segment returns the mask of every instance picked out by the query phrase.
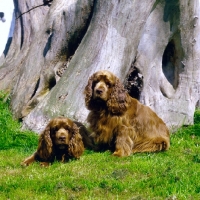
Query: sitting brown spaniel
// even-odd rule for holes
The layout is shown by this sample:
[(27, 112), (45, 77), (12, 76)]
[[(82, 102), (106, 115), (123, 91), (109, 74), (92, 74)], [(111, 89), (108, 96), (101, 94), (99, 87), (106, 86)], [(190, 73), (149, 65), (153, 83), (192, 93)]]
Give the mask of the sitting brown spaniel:
[(97, 144), (99, 144), (100, 150), (108, 149), (114, 152), (113, 155), (118, 156), (128, 156), (132, 153), (141, 152), (155, 152), (169, 149), (170, 145), (170, 137), (168, 129), (163, 120), (158, 117), (156, 113), (152, 111), (149, 107), (143, 105), (137, 100), (131, 97), (126, 91), (118, 78), (110, 72), (105, 70), (94, 73), (90, 78), (84, 92), (86, 106), (90, 111), (87, 119), (90, 125), (92, 132), (92, 136)]
[(42, 166), (47, 166), (55, 160), (59, 160), (59, 161), (63, 162), (67, 161), (72, 158), (79, 158), (82, 154), (84, 150), (84, 147), (92, 149), (93, 147), (93, 143), (86, 129), (82, 124), (78, 122), (74, 122), (68, 118), (62, 117), (58, 117), (51, 120), (39, 137), (39, 141), (37, 151), (32, 155), (24, 160), (20, 165), (25, 166), (31, 165), (30, 164), (35, 161), (39, 161)]

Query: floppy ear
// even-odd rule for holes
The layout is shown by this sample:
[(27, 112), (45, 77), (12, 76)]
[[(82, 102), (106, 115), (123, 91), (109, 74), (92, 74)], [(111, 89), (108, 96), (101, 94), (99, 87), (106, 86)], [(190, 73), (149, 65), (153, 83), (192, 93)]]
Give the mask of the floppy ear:
[(109, 100), (107, 102), (107, 106), (109, 111), (114, 114), (120, 114), (124, 113), (127, 109), (128, 103), (129, 100), (128, 95), (126, 91), (118, 78), (117, 77), (115, 83), (112, 87), (112, 89)]
[(69, 131), (72, 131), (72, 136), (69, 142), (69, 146), (68, 151), (69, 151), (69, 155), (75, 158), (79, 158), (82, 154), (84, 150), (84, 146), (81, 135), (80, 136), (79, 129), (75, 123), (73, 123), (73, 126), (71, 130)]
[(48, 124), (44, 131), (41, 134), (39, 139), (38, 148), (36, 153), (40, 160), (45, 161), (49, 160), (53, 153), (53, 145), (52, 140), (50, 136), (50, 124)]
[(86, 86), (84, 91), (85, 99), (85, 103), (86, 107), (90, 110), (92, 110), (94, 106), (93, 104), (94, 104), (92, 99), (93, 93), (93, 85), (94, 75), (93, 75), (89, 78), (88, 82), (87, 86)]

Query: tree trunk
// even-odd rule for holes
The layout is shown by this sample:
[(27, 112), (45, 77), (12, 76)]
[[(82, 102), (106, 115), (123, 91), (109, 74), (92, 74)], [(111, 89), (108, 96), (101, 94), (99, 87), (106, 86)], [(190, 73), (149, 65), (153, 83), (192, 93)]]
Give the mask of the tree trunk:
[(167, 124), (169, 127), (174, 128), (178, 126), (192, 124), (195, 108), (199, 101), (200, 87), (199, 80), (200, 82), (199, 55), (200, 51), (199, 47), (200, 37), (199, 38), (200, 27), (199, 18), (200, 2), (195, 0), (189, 1), (168, 0), (170, 1), (161, 1), (150, 15), (145, 25), (145, 28), (139, 44), (137, 58), (134, 64), (141, 72), (144, 76), (144, 86), (140, 98), (141, 102), (152, 107)]
[[(105, 69), (110, 70), (120, 78), (131, 95), (150, 107), (171, 127), (193, 123), (193, 116), (196, 104), (199, 100), (199, 71), (198, 67), (199, 61), (199, 33), (200, 26), (198, 18), (199, 0), (185, 0), (181, 1), (175, 0), (163, 1), (165, 0), (134, 1), (126, 0), (122, 1), (113, 0), (109, 1), (105, 0), (53, 0), (51, 5), (47, 1), (37, 0), (33, 2), (22, 0), (14, 0), (17, 18), (13, 40), (6, 57), (1, 57), (0, 78), (0, 89), (11, 91), (11, 106), (15, 117), (23, 119), (24, 127), (40, 132), (51, 118), (60, 115), (67, 116), (78, 121), (85, 122), (88, 112), (84, 105), (83, 91), (89, 77), (98, 70)], [(45, 5), (36, 7), (44, 3)]]

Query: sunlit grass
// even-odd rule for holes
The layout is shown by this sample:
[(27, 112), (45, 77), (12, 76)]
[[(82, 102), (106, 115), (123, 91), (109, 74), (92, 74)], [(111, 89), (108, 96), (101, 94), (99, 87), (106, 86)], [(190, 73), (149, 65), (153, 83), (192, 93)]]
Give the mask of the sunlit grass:
[(23, 159), (33, 153), (37, 146), (38, 135), (32, 132), (22, 132), (20, 129), (20, 123), (13, 119), (9, 109), (9, 100), (3, 101), (6, 95), (0, 94), (0, 107), (1, 111), (0, 116), (0, 178), (0, 199), (9, 199), (14, 200), (23, 199), (32, 200), (36, 199), (53, 200), (57, 199), (82, 200), (102, 200), (106, 199), (111, 200), (118, 200), (167, 199), (200, 199), (200, 180), (199, 182), (200, 173), (200, 111), (195, 112), (195, 125), (179, 129), (176, 133), (171, 135), (171, 146), (169, 151), (158, 153), (139, 153), (123, 158), (119, 158), (111, 156), (110, 152), (99, 153), (86, 150), (83, 156), (78, 160), (72, 160), (66, 164), (56, 162), (47, 168), (42, 168), (37, 162), (25, 168), (21, 167), (20, 164)]

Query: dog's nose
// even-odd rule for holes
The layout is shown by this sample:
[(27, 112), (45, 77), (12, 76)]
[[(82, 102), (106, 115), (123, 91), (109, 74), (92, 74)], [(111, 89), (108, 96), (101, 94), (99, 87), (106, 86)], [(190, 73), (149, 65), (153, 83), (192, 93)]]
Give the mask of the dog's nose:
[(60, 140), (62, 141), (66, 139), (66, 136), (60, 136), (59, 139)]
[(103, 93), (103, 89), (99, 88), (97, 89), (96, 90), (97, 95), (98, 94), (102, 94)]

